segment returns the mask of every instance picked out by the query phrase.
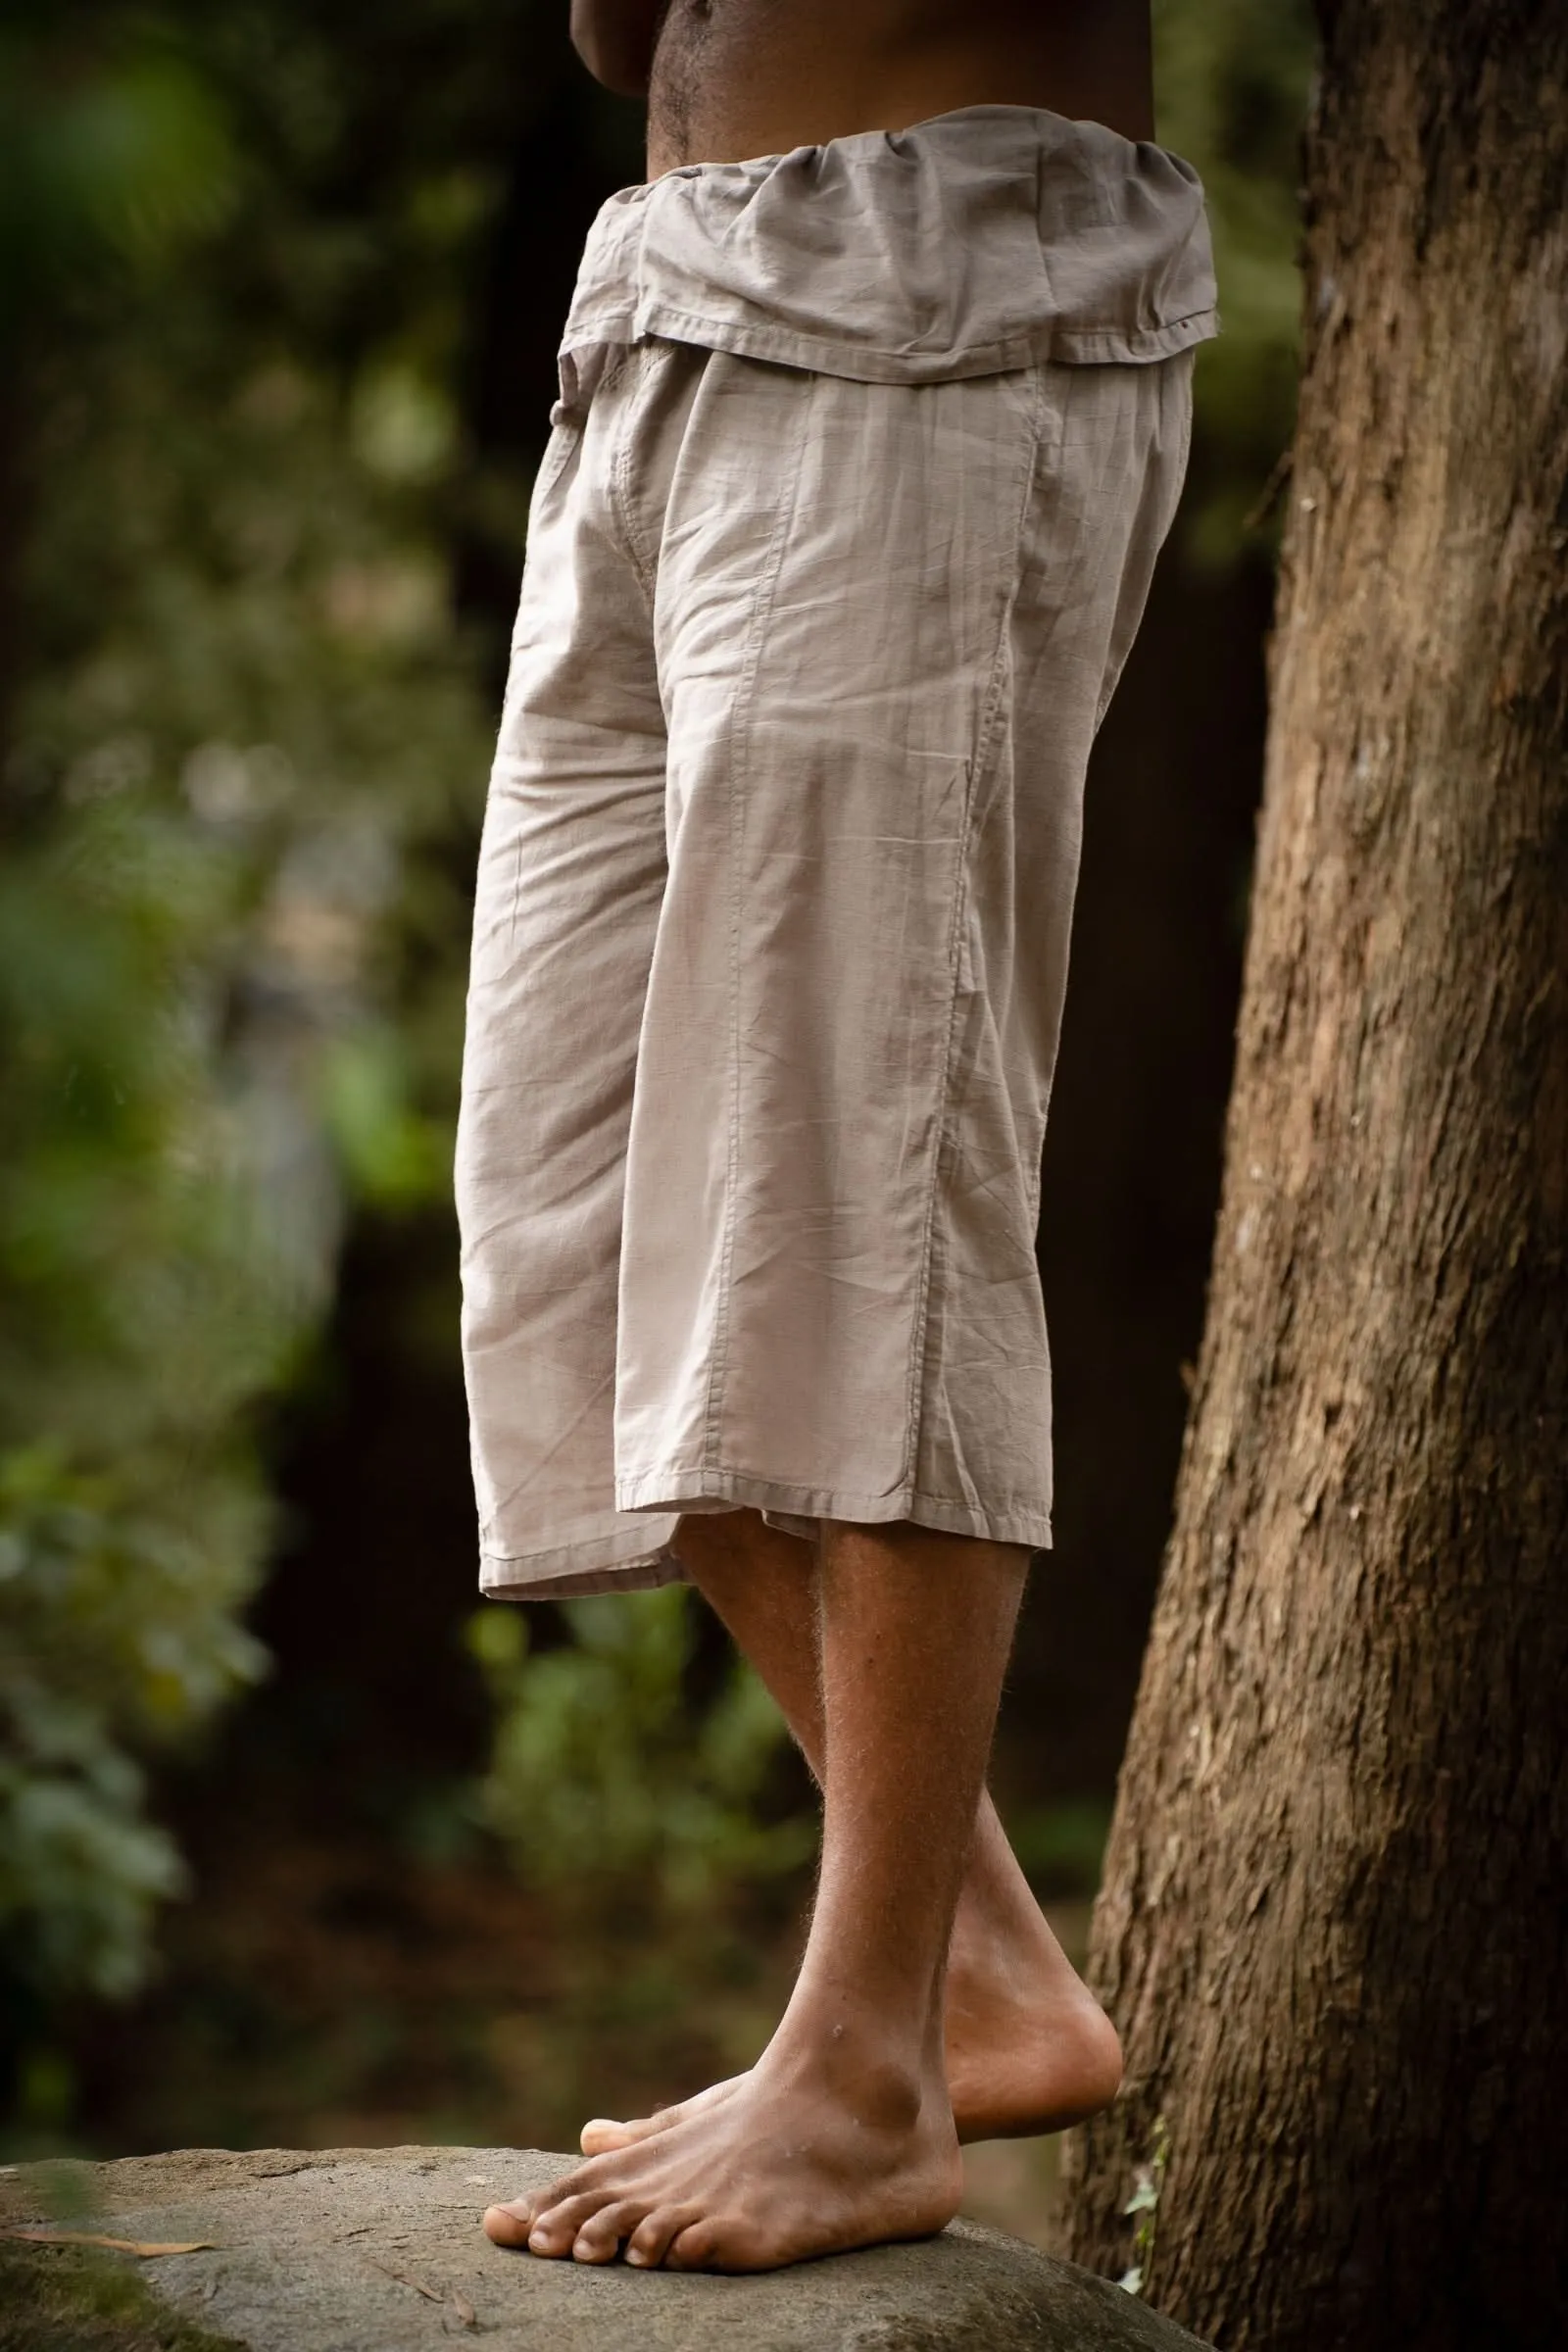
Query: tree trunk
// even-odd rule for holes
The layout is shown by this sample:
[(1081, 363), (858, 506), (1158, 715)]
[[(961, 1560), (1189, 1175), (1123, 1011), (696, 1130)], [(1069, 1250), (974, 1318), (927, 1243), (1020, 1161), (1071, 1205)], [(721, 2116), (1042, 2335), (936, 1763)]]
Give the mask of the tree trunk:
[(1568, 6), (1546, 0), (1323, 0), (1324, 65), (1307, 144), (1307, 350), (1283, 563), (1264, 805), (1209, 1311), (1167, 1561), (1096, 1919), (1094, 1971), (1129, 2046), (1129, 2092), (1069, 2153), (1068, 2252), (1114, 2275), (1140, 2264), (1151, 2300), (1229, 2352), (1559, 2346), (1565, 2326), (1562, 2123), (1568, 2108), (1568, 1811), (1560, 1734), (1568, 1709)]

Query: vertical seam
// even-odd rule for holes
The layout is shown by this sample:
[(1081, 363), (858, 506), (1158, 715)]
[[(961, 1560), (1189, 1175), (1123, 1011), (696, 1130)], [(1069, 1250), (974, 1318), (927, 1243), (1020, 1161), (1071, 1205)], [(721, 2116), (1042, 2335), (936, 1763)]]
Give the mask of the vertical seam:
[(941, 1191), (951, 1099), (959, 990), (959, 944), (969, 897), (969, 854), (976, 797), (997, 738), (1010, 619), (1020, 592), (1024, 528), (1039, 462), (1045, 418), (1044, 364), (1031, 370), (1034, 393), (1014, 519), (1011, 577), (1000, 604), (989, 680), (966, 777), (948, 951), (950, 980), (947, 1028), (935, 1116), (935, 1135), (923, 1228), (915, 1316), (911, 1330), (906, 1398), (906, 1447), (900, 1485), (912, 1493), (918, 1457), (922, 1396), (927, 1369), (927, 1341), (937, 1201)]
[(621, 369), (636, 366), (639, 379), (628, 391), (621, 432), (609, 468), (608, 484), (609, 502), (625, 554), (651, 612), (655, 601), (657, 563), (636, 518), (631, 479), (633, 440), (650, 371), (648, 355), (656, 348), (649, 342), (629, 347)]
[(715, 1325), (704, 1426), (702, 1467), (723, 1468), (716, 1457), (731, 1321), (731, 1283), (736, 1231), (741, 1111), (741, 905), (740, 851), (744, 812), (741, 787), (747, 773), (744, 725), (751, 715), (760, 664), (762, 643), (781, 572), (785, 547), (798, 509), (808, 421), (815, 402), (817, 375), (804, 370), (806, 378), (793, 445), (793, 462), (786, 493), (780, 499), (753, 600), (745, 651), (725, 732), (729, 756), (725, 763), (729, 805), (730, 948), (730, 1092), (725, 1204)]
[[(552, 425), (551, 436), (530, 490), (519, 593), (509, 637), (508, 664), (496, 743), (487, 779), (484, 816), (488, 816), (510, 715), (514, 711), (514, 685), (525, 639), (523, 616), (529, 592), (542, 560), (535, 552), (543, 533), (542, 508), (582, 451), (586, 420), (564, 420)], [(523, 845), (519, 830), (512, 855), (510, 876), (504, 888), (507, 908), (506, 960), (509, 969), (514, 959), (523, 868)]]
[(553, 423), (545, 450), (536, 468), (529, 496), (530, 516), (551, 491), (581, 444), (584, 428), (584, 420), (574, 416)]
[(1138, 617), (1121, 648), (1119, 658), (1114, 658), (1114, 638), (1135, 549), (1145, 528), (1139, 513), (1124, 538), (1118, 569), (1117, 612), (1111, 622), (1111, 638), (1098, 695), (1093, 734), (1098, 737), (1137, 641), (1157, 560), (1169, 537), (1179, 510), (1190, 455), (1193, 415), (1191, 396), (1193, 355), (1190, 349), (1154, 364), (1138, 377), (1138, 397), (1145, 402), (1152, 391), (1159, 398), (1160, 412), (1142, 462), (1140, 498), (1147, 499), (1164, 430), (1164, 409), (1172, 389), (1180, 396), (1185, 383), (1187, 398), (1177, 436), (1177, 459), (1167, 475), (1164, 515), (1145, 570), (1143, 596), (1138, 606)]

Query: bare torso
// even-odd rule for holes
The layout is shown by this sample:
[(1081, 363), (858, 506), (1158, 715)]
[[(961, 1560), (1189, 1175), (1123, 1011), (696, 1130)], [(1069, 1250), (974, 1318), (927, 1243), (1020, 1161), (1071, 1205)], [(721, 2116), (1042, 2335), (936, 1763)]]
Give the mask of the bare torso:
[(1149, 0), (670, 0), (658, 31), (650, 72), (648, 171), (651, 178), (682, 163), (742, 160), (866, 130), (891, 129), (977, 103), (1041, 107), (1074, 119), (1094, 119), (1134, 139), (1153, 137)]

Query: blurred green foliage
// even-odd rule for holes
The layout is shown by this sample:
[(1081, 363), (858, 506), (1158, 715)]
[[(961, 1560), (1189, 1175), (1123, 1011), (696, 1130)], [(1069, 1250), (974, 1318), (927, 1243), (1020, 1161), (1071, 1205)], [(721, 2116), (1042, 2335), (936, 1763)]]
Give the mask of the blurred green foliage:
[(0, 295), (12, 329), (33, 305), (51, 303), (68, 274), (164, 258), (220, 222), (235, 195), (235, 160), (228, 122), (213, 88), (145, 17), (131, 39), (117, 35), (117, 11), (16, 1), (0, 30)]
[[(147, 1810), (142, 1768), (263, 1669), (242, 1616), (278, 1531), (257, 1435), (261, 1406), (295, 1379), (329, 1304), (345, 1218), (445, 1198), (467, 941), (463, 856), (477, 822), (492, 720), (475, 647), (454, 617), (455, 552), (478, 541), (503, 569), (518, 562), (527, 479), (465, 437), (474, 312), (537, 26), (556, 0), (14, 0), (0, 34), (0, 1990), (35, 2004), (127, 1992), (148, 1967), (155, 1906), (180, 1885), (178, 1856)], [(643, 1888), (664, 1913), (690, 1915), (722, 1877), (762, 1882), (800, 1861), (807, 1833), (767, 1818), (778, 1718), (739, 1669), (711, 1690), (694, 1670), (688, 1597), (679, 1590), (564, 1609), (565, 1644), (529, 1648), (518, 1613), (487, 1609), (472, 1633), (497, 1710), (486, 1816), (542, 1887)], [(1296, 348), (1295, 157), (1311, 53), (1307, 0), (1155, 0), (1163, 138), (1199, 164), (1212, 200), (1226, 334), (1201, 355), (1193, 530), (1201, 561), (1235, 561), (1247, 513), (1289, 437)], [(607, 154), (625, 125), (601, 109)]]
[(568, 1645), (530, 1656), (524, 1613), (488, 1607), (470, 1622), (470, 1642), (486, 1671), (497, 1710), (497, 1744), (482, 1799), (486, 1818), (506, 1840), (526, 1877), (544, 1886), (587, 1896), (608, 1890), (617, 1903), (635, 1886), (653, 1914), (690, 1914), (711, 1903), (720, 1888), (732, 1890), (798, 1870), (813, 1849), (812, 1828), (797, 1818), (768, 1823), (758, 1812), (785, 1731), (779, 1712), (754, 1673), (736, 1661), (705, 1707), (695, 1710), (689, 1697), (694, 1629), (686, 1587), (675, 1585), (645, 1592), (569, 1600), (560, 1605), (572, 1639)]
[(1159, 138), (1198, 167), (1205, 186), (1220, 291), (1221, 336), (1200, 348), (1197, 368), (1193, 489), (1183, 514), (1187, 559), (1211, 569), (1235, 563), (1267, 516), (1250, 522), (1293, 432), (1299, 335), (1298, 193), (1300, 146), (1317, 37), (1309, 0), (1152, 0)]
[[(322, 289), (354, 280), (341, 225), (302, 202), (301, 180), (330, 157), (330, 123), (310, 106), (310, 42), (286, 43), (288, 10), (149, 12), (80, 7), (14, 13), (0, 41), (0, 345), (11, 445), (5, 503), (23, 518), (0, 586), (9, 660), (0, 732), (0, 1980), (24, 2004), (130, 1991), (146, 1970), (153, 1906), (181, 1884), (172, 1843), (145, 1814), (142, 1758), (188, 1734), (264, 1664), (240, 1618), (277, 1529), (257, 1444), (258, 1405), (289, 1380), (329, 1299), (342, 1222), (357, 1198), (394, 1210), (444, 1192), (462, 999), (455, 956), (421, 994), (399, 993), (397, 932), (425, 923), (461, 938), (462, 900), (418, 859), (482, 791), (488, 721), (452, 612), (437, 497), (456, 460), (448, 409), (404, 345), (442, 338), (454, 297), (350, 334)], [(426, 200), (418, 231), (437, 263), (478, 215)]]

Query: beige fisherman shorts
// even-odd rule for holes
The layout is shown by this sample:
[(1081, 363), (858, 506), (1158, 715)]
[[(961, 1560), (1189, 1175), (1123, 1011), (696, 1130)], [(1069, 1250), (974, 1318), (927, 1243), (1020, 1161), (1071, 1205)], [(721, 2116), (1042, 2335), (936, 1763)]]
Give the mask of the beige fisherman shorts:
[(1135, 632), (1187, 463), (1193, 346), (1216, 327), (1201, 189), (1178, 158), (1036, 110), (986, 107), (747, 164), (690, 167), (612, 199), (591, 235), (562, 354), (562, 395), (533, 497), (525, 570), (480, 849), (457, 1156), (465, 1355), (485, 1592), (519, 1598), (659, 1584), (682, 1574), (669, 1546), (680, 1513), (751, 1506), (802, 1537), (823, 1520), (914, 1523), (1040, 1548), (1052, 1541), (1051, 1386), (1035, 1244), (1041, 1153), (1062, 1009), (1088, 753)]

